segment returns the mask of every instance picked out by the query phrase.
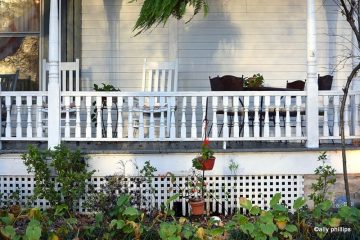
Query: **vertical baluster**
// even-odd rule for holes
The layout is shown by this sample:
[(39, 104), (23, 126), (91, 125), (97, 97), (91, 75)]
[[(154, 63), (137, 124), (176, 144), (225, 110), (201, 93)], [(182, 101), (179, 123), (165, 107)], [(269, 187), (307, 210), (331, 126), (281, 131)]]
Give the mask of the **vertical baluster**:
[(76, 115), (75, 132), (75, 136), (76, 138), (80, 138), (81, 136), (81, 131), (80, 114), (81, 100), (80, 96), (76, 96), (75, 99), (75, 105)]
[(355, 130), (354, 134), (355, 136), (359, 136), (360, 134), (360, 130), (359, 113), (360, 100), (360, 96), (359, 94), (355, 94), (357, 95), (354, 95), (355, 99), (355, 102), (354, 107), (355, 107), (353, 111), (354, 113), (354, 132)]
[(286, 112), (285, 125), (285, 136), (287, 137), (291, 137), (291, 133), (290, 116), (291, 97), (292, 96), (285, 96), (285, 108)]
[(123, 101), (123, 97), (117, 97), (118, 111), (118, 117), (117, 134), (117, 138), (122, 139), (123, 137), (123, 120), (122, 115)]
[[(164, 139), (165, 137), (165, 124), (164, 115), (164, 111), (160, 111), (160, 124), (159, 135), (160, 139)], [(165, 105), (165, 98), (166, 97), (162, 96), (160, 98), (160, 108), (163, 108)]]
[(91, 98), (90, 96), (86, 96), (85, 98), (86, 108), (86, 138), (91, 138), (91, 109), (92, 101), (91, 103)]
[(228, 98), (229, 97), (225, 96), (224, 95), (223, 100), (224, 115), (223, 126), (224, 124), (223, 128), (224, 128), (223, 132), (223, 136), (224, 138), (228, 138), (230, 137), (229, 135), (229, 131), (228, 114), (228, 105), (229, 103)]
[(233, 121), (234, 129), (234, 138), (238, 138), (239, 136), (239, 130), (240, 132), (239, 125), (239, 118), (238, 114), (239, 110), (239, 98), (238, 96), (234, 96), (233, 99), (233, 107), (234, 117)]
[(27, 134), (27, 138), (32, 138), (32, 118), (31, 114), (32, 110), (31, 112), (32, 104), (32, 96), (27, 96)]
[(346, 136), (350, 136), (350, 132), (349, 119), (349, 105), (351, 101), (350, 100), (350, 96), (351, 96), (350, 94), (345, 104), (344, 115), (344, 135)]
[(254, 96), (254, 137), (258, 138), (260, 135), (259, 117), (259, 96)]
[(196, 119), (196, 111), (197, 101), (197, 97), (193, 96), (192, 98), (191, 96), (191, 104), (192, 114), (191, 131), (191, 138), (195, 139), (197, 136)]
[(334, 104), (334, 121), (333, 136), (339, 136), (339, 96), (334, 96), (334, 100), (333, 98)]
[(113, 137), (112, 134), (112, 118), (111, 114), (112, 110), (112, 106), (113, 102), (112, 101), (112, 97), (107, 97), (107, 127), (107, 134), (106, 134), (108, 139)]
[(61, 76), (62, 80), (61, 81), (62, 85), (62, 89), (60, 90), (64, 91), (70, 91), (68, 90), (67, 90), (66, 85), (67, 85), (66, 70), (62, 70), (64, 71), (61, 71)]
[[(139, 117), (139, 121), (138, 125), (139, 131), (138, 129), (139, 133), (139, 137), (140, 139), (144, 139), (144, 131), (145, 133), (144, 127), (145, 129), (144, 120), (144, 115), (142, 111), (141, 111), (138, 113)], [(144, 109), (144, 104), (145, 100), (143, 96), (140, 96), (139, 99), (139, 109)]]
[(212, 133), (212, 135), (213, 138), (219, 137), (217, 135), (218, 130), (217, 121), (217, 113), (216, 115), (218, 104), (218, 97), (212, 97), (212, 101), (213, 115)]
[(21, 96), (16, 96), (16, 102), (17, 116), (17, 120), (16, 133), (16, 137), (20, 137), (21, 139), (22, 135), (21, 118)]
[(203, 119), (202, 126), (202, 136), (204, 137), (206, 133), (205, 130), (205, 121), (204, 121), (206, 113), (206, 101), (207, 97), (202, 97), (202, 121)]
[(281, 137), (280, 119), (279, 111), (280, 109), (280, 96), (275, 96), (275, 109), (276, 113), (275, 118), (275, 137)]
[(173, 95), (171, 98), (170, 96), (170, 102), (171, 106), (170, 104), (171, 117), (170, 120), (171, 118), (170, 131), (170, 137), (171, 139), (175, 139), (176, 137), (176, 124), (175, 113), (176, 103), (176, 99)]
[(6, 113), (7, 111), (6, 119), (6, 123), (5, 136), (7, 137), (11, 137), (11, 110), (10, 112), (11, 108), (11, 96), (7, 96), (5, 97)]
[(186, 138), (186, 109), (187, 101), (187, 97), (183, 97), (182, 106), (182, 110), (181, 127), (181, 138), (184, 139)]
[(102, 138), (102, 98), (101, 96), (97, 96), (96, 99), (97, 118), (97, 125), (96, 132), (96, 136), (98, 139)]
[(37, 96), (36, 99), (37, 99), (36, 103), (37, 105), (37, 111), (36, 109), (37, 115), (37, 137), (39, 138), (43, 136), (43, 130), (42, 113), (42, 96)]
[(297, 111), (296, 116), (296, 135), (297, 137), (301, 137), (302, 131), (302, 127), (301, 120), (302, 122), (301, 110), (302, 100), (301, 96), (296, 96), (296, 113)]
[(265, 96), (264, 103), (265, 107), (265, 111), (264, 128), (264, 137), (269, 137), (270, 135), (269, 117), (269, 112), (270, 100), (270, 96)]
[(154, 111), (155, 99), (154, 97), (150, 97), (149, 101), (150, 113), (150, 122), (149, 133), (149, 137), (150, 139), (154, 139), (155, 137), (155, 126)]
[[(128, 137), (129, 139), (133, 139), (134, 136), (133, 131), (133, 97), (131, 96), (129, 97), (128, 98), (128, 112), (129, 110), (128, 117)], [(142, 98), (141, 96), (140, 99)]]
[(249, 131), (249, 116), (248, 111), (249, 113), (249, 96), (244, 96), (244, 137), (247, 138), (250, 136)]
[(65, 138), (69, 138), (70, 136), (70, 98), (69, 96), (65, 96), (64, 98), (65, 110)]
[(323, 120), (323, 136), (328, 136), (329, 134), (328, 116), (328, 114), (329, 97), (328, 96), (323, 96), (323, 115), (324, 113)]

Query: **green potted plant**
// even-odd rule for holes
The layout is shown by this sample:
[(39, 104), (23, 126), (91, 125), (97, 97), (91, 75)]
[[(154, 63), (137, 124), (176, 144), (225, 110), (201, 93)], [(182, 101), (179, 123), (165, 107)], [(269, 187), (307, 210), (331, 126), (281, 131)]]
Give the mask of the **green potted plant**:
[(250, 88), (258, 88), (263, 86), (264, 80), (263, 76), (259, 73), (258, 73), (256, 74), (255, 74), (251, 77), (249, 77), (245, 78), (244, 85), (245, 87)]
[(209, 139), (207, 138), (205, 138), (203, 142), (201, 147), (201, 151), (200, 156), (195, 157), (192, 161), (193, 167), (199, 170), (204, 170), (202, 171), (208, 170), (212, 170), (216, 159), (214, 155), (214, 151), (210, 148), (209, 143)]

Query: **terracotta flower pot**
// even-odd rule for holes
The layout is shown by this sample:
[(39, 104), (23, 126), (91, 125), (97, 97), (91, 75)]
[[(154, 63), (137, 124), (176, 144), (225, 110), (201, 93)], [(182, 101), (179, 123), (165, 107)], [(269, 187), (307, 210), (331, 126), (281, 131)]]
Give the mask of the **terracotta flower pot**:
[(191, 214), (194, 215), (203, 215), (204, 213), (204, 209), (205, 203), (204, 199), (200, 199), (196, 200), (191, 199), (190, 198), (189, 203), (191, 207)]
[(204, 160), (200, 157), (198, 159), (199, 163), (203, 164), (202, 165), (202, 168), (198, 169), (201, 170), (212, 170), (214, 166), (215, 160), (216, 158), (214, 157)]

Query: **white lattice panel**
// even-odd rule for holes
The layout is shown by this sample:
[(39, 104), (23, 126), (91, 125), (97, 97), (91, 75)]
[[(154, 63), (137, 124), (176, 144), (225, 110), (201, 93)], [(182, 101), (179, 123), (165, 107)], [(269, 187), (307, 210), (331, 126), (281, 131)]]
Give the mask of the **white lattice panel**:
[[(280, 192), (282, 195), (282, 202), (291, 208), (295, 199), (303, 195), (303, 175), (268, 175), (248, 176), (206, 176), (205, 179), (207, 191), (210, 193), (206, 200), (206, 208), (208, 212), (215, 212), (226, 215), (234, 212), (239, 206), (238, 198), (243, 197), (251, 199), (252, 203), (259, 206), (263, 209), (267, 209), (271, 198), (275, 193)], [(184, 189), (187, 181), (187, 177), (180, 176), (175, 178), (175, 182), (171, 182), (170, 177), (154, 177), (151, 185), (145, 181), (138, 182), (134, 181), (136, 177), (127, 177), (123, 180), (130, 192), (136, 192), (140, 193), (143, 200), (140, 207), (148, 209), (151, 207), (160, 208), (170, 196), (180, 191), (186, 197), (188, 189)], [(12, 193), (18, 190), (20, 191), (20, 202), (25, 205), (27, 197), (33, 195), (34, 180), (33, 176), (0, 176), (0, 184), (1, 204), (3, 205)], [(102, 185), (107, 183), (106, 177), (102, 176), (93, 177), (89, 183), (93, 185), (95, 189), (100, 190)], [(189, 208), (185, 198), (178, 199), (181, 203), (183, 216), (189, 212)], [(41, 208), (45, 208), (50, 205), (44, 200), (37, 200), (34, 205)], [(85, 209), (80, 208), (80, 211), (85, 211)]]

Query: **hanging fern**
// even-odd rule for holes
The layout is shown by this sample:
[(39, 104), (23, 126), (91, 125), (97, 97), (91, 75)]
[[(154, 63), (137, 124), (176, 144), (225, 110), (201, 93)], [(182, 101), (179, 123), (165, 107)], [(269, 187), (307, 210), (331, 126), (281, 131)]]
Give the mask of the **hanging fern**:
[[(208, 5), (207, 0), (144, 0), (140, 13), (139, 17), (134, 27), (133, 31), (137, 31), (135, 36), (149, 29), (154, 26), (156, 27), (161, 23), (165, 25), (168, 19), (172, 16), (177, 19), (181, 19), (186, 13), (186, 8), (190, 6), (194, 8), (193, 16), (197, 15), (203, 8), (205, 16), (208, 11)], [(133, 0), (130, 2), (134, 2), (138, 0)]]

